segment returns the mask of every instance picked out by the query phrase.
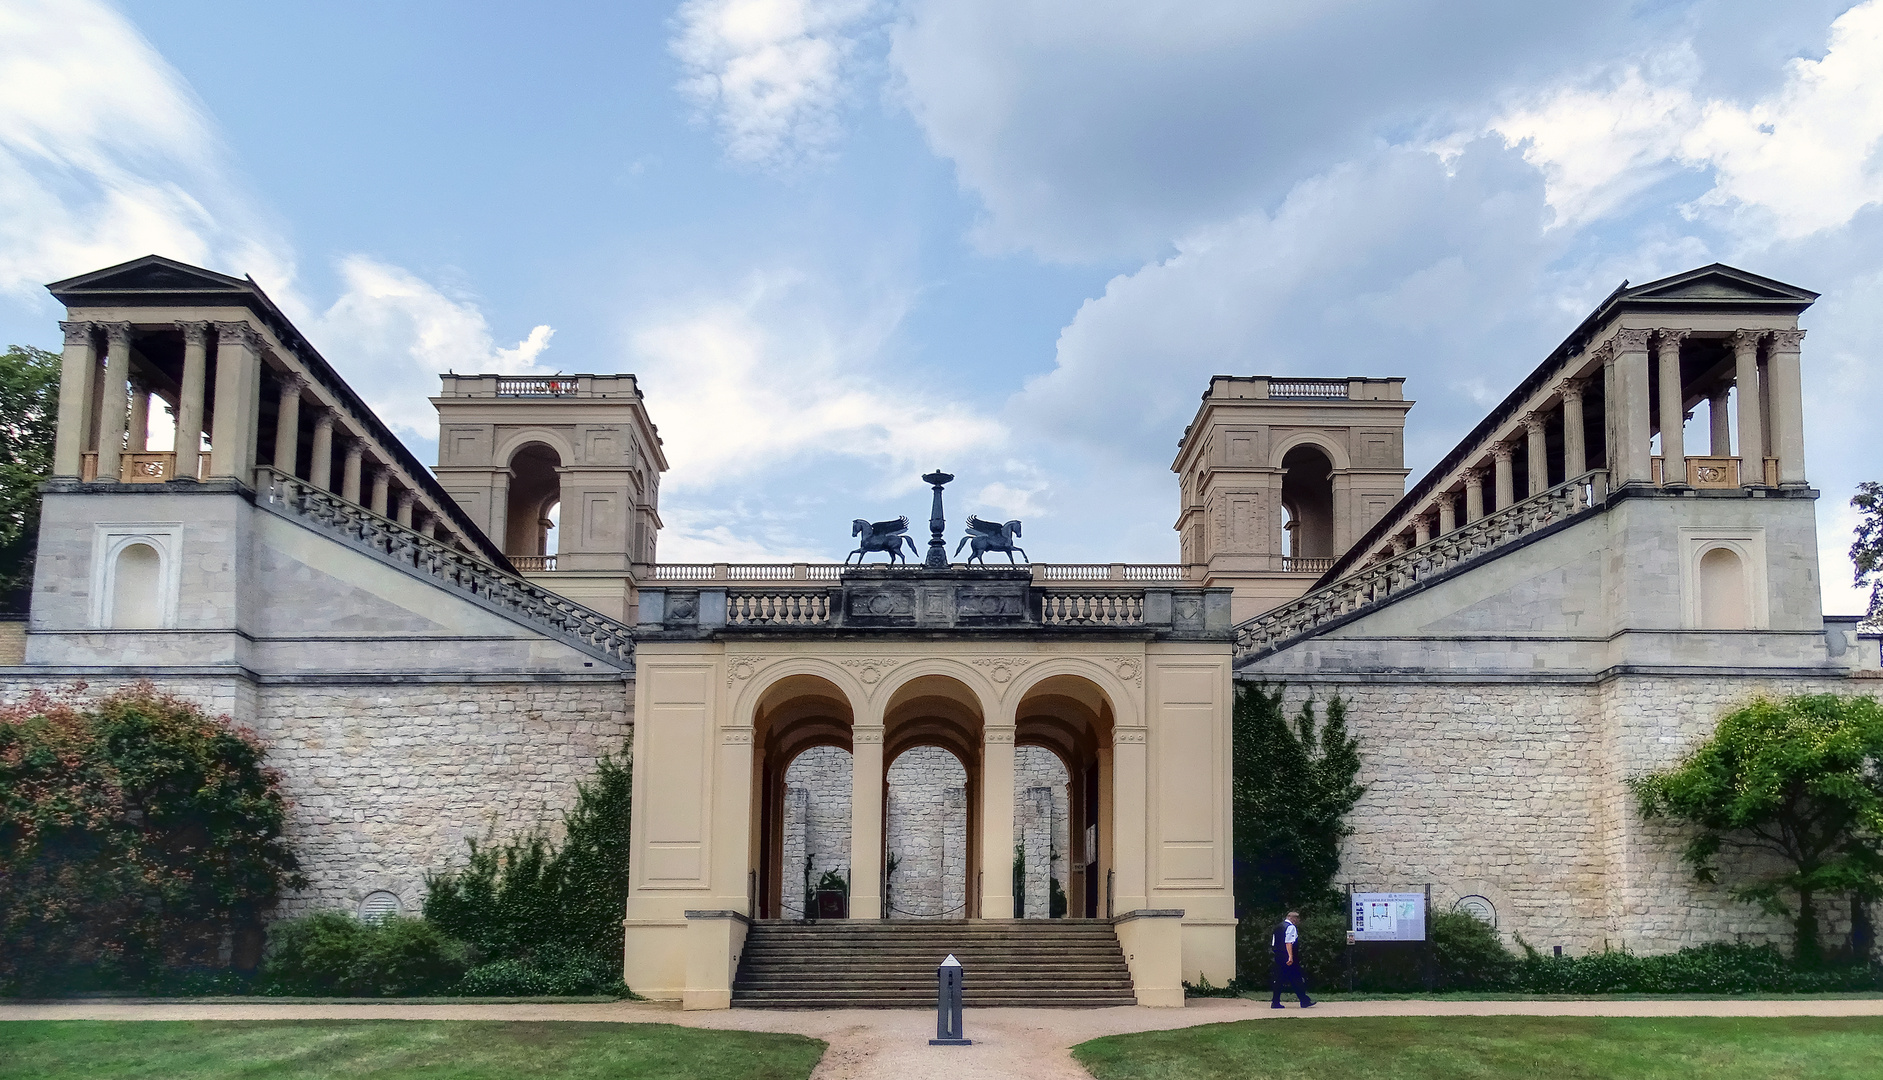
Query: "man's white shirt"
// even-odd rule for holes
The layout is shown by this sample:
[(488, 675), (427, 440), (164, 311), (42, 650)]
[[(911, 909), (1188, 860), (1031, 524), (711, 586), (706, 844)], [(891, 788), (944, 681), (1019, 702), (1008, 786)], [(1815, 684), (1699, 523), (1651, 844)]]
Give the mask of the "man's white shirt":
[(1284, 939), (1284, 944), (1293, 944), (1297, 942), (1298, 938), (1298, 930), (1295, 924), (1291, 922), (1285, 924)]

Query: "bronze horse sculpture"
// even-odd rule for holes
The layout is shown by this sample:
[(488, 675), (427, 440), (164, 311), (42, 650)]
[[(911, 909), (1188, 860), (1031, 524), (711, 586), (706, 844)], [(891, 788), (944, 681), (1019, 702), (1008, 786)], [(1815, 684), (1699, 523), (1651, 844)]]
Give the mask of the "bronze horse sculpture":
[(906, 535), (909, 523), (909, 518), (905, 515), (895, 520), (872, 523), (864, 519), (854, 519), (852, 536), (862, 536), (857, 548), (846, 556), (844, 562), (848, 564), (851, 556), (856, 556), (859, 566), (868, 552), (879, 551), (887, 554), (891, 562), (903, 562), (902, 546), (905, 541), (911, 551), (919, 555), (920, 550), (915, 539)]
[(958, 558), (963, 548), (973, 545), (968, 562), (980, 561), (985, 565), (984, 554), (988, 551), (1005, 552), (1010, 562), (1014, 563), (1014, 552), (1018, 550), (1022, 558), (1028, 558), (1023, 548), (1019, 548), (1013, 541), (1021, 535), (1021, 520), (1011, 520), (1003, 524), (983, 520), (971, 514), (967, 520), (968, 535), (963, 538), (955, 553)]

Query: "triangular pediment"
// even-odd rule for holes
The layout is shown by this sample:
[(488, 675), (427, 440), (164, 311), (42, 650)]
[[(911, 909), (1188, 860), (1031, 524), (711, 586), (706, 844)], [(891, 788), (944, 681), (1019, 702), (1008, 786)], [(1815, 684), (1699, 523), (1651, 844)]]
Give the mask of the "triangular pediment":
[(1680, 301), (1808, 304), (1818, 298), (1817, 293), (1722, 264), (1717, 263), (1627, 289), (1620, 298), (1624, 301)]
[(210, 294), (251, 295), (255, 288), (248, 282), (157, 255), (149, 255), (125, 263), (55, 282), (48, 286), (49, 291), (62, 300), (68, 297), (80, 298), (103, 295), (142, 294), (146, 295), (185, 294), (196, 296)]

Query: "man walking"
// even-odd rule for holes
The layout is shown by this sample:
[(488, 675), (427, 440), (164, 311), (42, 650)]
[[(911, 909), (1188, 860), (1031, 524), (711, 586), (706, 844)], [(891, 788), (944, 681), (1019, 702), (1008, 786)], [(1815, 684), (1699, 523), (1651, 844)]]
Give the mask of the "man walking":
[(1301, 1008), (1313, 1007), (1314, 1003), (1306, 994), (1301, 962), (1299, 931), (1300, 913), (1291, 911), (1273, 932), (1271, 940), (1273, 963), (1271, 985), (1273, 993), (1271, 1007), (1277, 1009), (1284, 1008), (1280, 997), (1285, 989), (1293, 989)]

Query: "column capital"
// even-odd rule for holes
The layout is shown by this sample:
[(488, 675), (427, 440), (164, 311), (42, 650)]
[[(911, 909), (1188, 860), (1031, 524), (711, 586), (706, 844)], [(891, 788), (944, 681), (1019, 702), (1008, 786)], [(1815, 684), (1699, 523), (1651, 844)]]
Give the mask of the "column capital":
[(174, 324), (177, 329), (183, 334), (186, 345), (201, 347), (207, 345), (210, 323), (206, 321), (181, 321)]
[(349, 432), (346, 435), (346, 456), (350, 459), (360, 459), (364, 457), (365, 444), (360, 438)]
[(1557, 387), (1558, 392), (1564, 400), (1574, 399), (1579, 401), (1582, 397), (1587, 383), (1586, 379), (1570, 377), (1562, 380)]
[(96, 324), (105, 331), (109, 344), (113, 346), (129, 346), (133, 332), (133, 325), (129, 322), (107, 322)]
[(334, 414), (329, 410), (321, 409), (315, 419), (315, 424), (316, 428), (324, 427), (331, 430), (334, 424)]
[(1729, 341), (1736, 350), (1755, 350), (1768, 331), (1748, 329), (1741, 329), (1733, 332), (1729, 337)]
[(1499, 442), (1492, 445), (1491, 450), (1494, 460), (1498, 463), (1507, 463), (1511, 461), (1515, 450), (1511, 444), (1504, 442)]
[(282, 395), (299, 395), (309, 384), (307, 379), (301, 374), (294, 372), (284, 373), (280, 378), (281, 389)]
[(1467, 488), (1474, 486), (1482, 487), (1484, 481), (1486, 468), (1483, 464), (1468, 466), (1463, 472), (1463, 480)]
[(75, 322), (61, 321), (59, 325), (64, 333), (64, 343), (68, 345), (93, 345), (95, 324), (83, 321)]
[(1691, 335), (1691, 330), (1685, 329), (1660, 329), (1655, 331), (1657, 345), (1664, 348), (1670, 344), (1677, 348), (1681, 342)]
[(1646, 352), (1652, 331), (1646, 329), (1624, 328), (1618, 330), (1611, 340), (1617, 353), (1627, 353)]
[(1528, 432), (1536, 432), (1541, 431), (1545, 423), (1545, 417), (1541, 412), (1533, 410), (1525, 413), (1521, 420)]
[(1802, 341), (1806, 333), (1804, 329), (1790, 329), (1770, 331), (1770, 349), (1775, 352), (1800, 352)]
[(226, 345), (236, 345), (259, 351), (261, 340), (259, 332), (247, 321), (215, 322), (219, 344)]
[(1613, 360), (1615, 353), (1615, 342), (1611, 339), (1605, 341), (1588, 351), (1588, 356), (1605, 364)]

